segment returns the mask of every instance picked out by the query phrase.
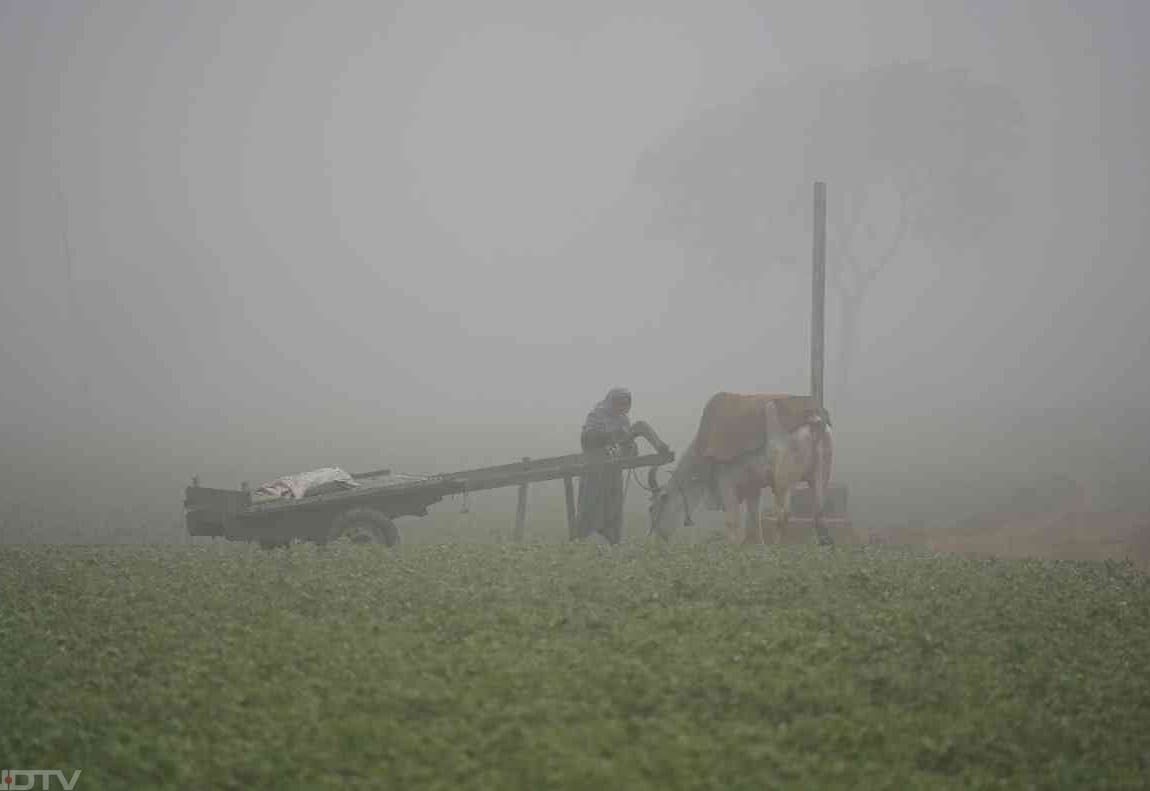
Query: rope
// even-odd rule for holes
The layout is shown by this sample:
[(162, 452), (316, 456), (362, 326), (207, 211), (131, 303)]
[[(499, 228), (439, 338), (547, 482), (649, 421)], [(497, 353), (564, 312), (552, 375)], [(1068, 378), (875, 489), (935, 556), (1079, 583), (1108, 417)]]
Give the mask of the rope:
[(461, 495), (461, 507), (456, 519), (456, 527), (468, 533), (472, 532), (475, 522), (475, 516), (470, 506), (469, 495), (469, 490), (464, 486)]
[(658, 490), (643, 485), (640, 478), (636, 475), (635, 468), (628, 469), (628, 481), (633, 480), (640, 489), (648, 493), (652, 493)]

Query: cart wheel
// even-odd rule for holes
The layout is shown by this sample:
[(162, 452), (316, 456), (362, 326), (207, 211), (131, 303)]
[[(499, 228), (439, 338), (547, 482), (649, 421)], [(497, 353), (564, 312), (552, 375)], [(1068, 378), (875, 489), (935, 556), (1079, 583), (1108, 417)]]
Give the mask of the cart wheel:
[(354, 508), (345, 512), (334, 520), (327, 537), (328, 542), (345, 538), (356, 544), (369, 544), (382, 543), (388, 546), (397, 546), (400, 542), (399, 530), (393, 521), (382, 512), (372, 508)]

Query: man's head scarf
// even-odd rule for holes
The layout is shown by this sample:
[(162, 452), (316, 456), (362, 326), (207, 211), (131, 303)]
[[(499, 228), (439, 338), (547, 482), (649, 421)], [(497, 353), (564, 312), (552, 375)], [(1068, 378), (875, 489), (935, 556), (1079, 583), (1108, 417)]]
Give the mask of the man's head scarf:
[(629, 430), (631, 424), (627, 414), (613, 414), (612, 409), (612, 401), (620, 399), (631, 400), (631, 393), (627, 388), (619, 387), (613, 387), (588, 415), (583, 427), (583, 431), (592, 430), (610, 432), (618, 430)]

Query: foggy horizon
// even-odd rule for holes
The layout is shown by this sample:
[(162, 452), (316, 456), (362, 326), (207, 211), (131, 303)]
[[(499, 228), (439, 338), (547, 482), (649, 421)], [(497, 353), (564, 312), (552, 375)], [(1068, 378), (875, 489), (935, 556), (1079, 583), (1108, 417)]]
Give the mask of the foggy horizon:
[[(764, 199), (757, 236), (734, 226), (733, 256), (699, 251), (660, 223), (672, 184), (746, 167), (748, 200), (722, 186), (701, 196), (701, 217), (720, 229), (726, 215), (757, 217), (758, 198), (786, 192), (774, 164), (799, 159), (802, 139), (764, 97), (905, 63), (956, 71), (1017, 105), (1019, 149), (997, 166), (1005, 207), (969, 245), (910, 234), (874, 282), (862, 307), (849, 393), (838, 387), (839, 302), (828, 290), (827, 378), (843, 477), (863, 498), (901, 478), (911, 451), (932, 454), (932, 470), (967, 470), (981, 447), (1019, 478), (1040, 420), (1075, 431), (1062, 441), (1112, 467), (1077, 466), (1091, 483), (1144, 463), (1150, 421), (1145, 329), (1150, 64), (1137, 35), (1150, 27), (1150, 7), (1138, 2), (838, 2), (833, 19), (801, 2), (697, 4), (378, 3), (106, 4), (0, 1), (0, 224), (3, 398), (0, 402), (4, 503), (131, 494), (178, 509), (180, 489), (196, 474), (221, 486), (326, 465), (435, 471), (575, 452), (584, 415), (615, 384), (634, 391), (634, 417), (650, 420), (678, 451), (690, 439), (705, 399), (717, 390), (806, 392), (809, 386), (810, 180), (798, 211), (785, 215)], [(846, 177), (818, 161), (805, 162), (827, 184), (832, 209)], [(1059, 454), (1059, 437), (1046, 437), (1043, 454)]]

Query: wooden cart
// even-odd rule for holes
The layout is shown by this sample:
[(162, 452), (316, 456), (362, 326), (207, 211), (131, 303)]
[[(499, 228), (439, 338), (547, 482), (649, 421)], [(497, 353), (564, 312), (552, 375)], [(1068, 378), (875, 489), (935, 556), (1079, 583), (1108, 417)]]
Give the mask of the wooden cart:
[(526, 488), (530, 483), (564, 480), (569, 531), (574, 535), (575, 505), (573, 479), (602, 466), (613, 466), (623, 470), (659, 466), (674, 461), (674, 452), (621, 457), (605, 461), (578, 454), (533, 460), (527, 458), (515, 463), (431, 476), (396, 475), (387, 470), (352, 475), (360, 485), (351, 489), (295, 499), (278, 498), (259, 501), (245, 485), (237, 490), (202, 487), (197, 479), (185, 490), (185, 525), (191, 536), (209, 536), (241, 541), (255, 541), (266, 547), (284, 546), (295, 539), (323, 543), (345, 537), (359, 543), (399, 544), (400, 533), (394, 519), (405, 516), (425, 516), (429, 507), (450, 495), (516, 486), (520, 488), (515, 531), (522, 536), (526, 505)]

